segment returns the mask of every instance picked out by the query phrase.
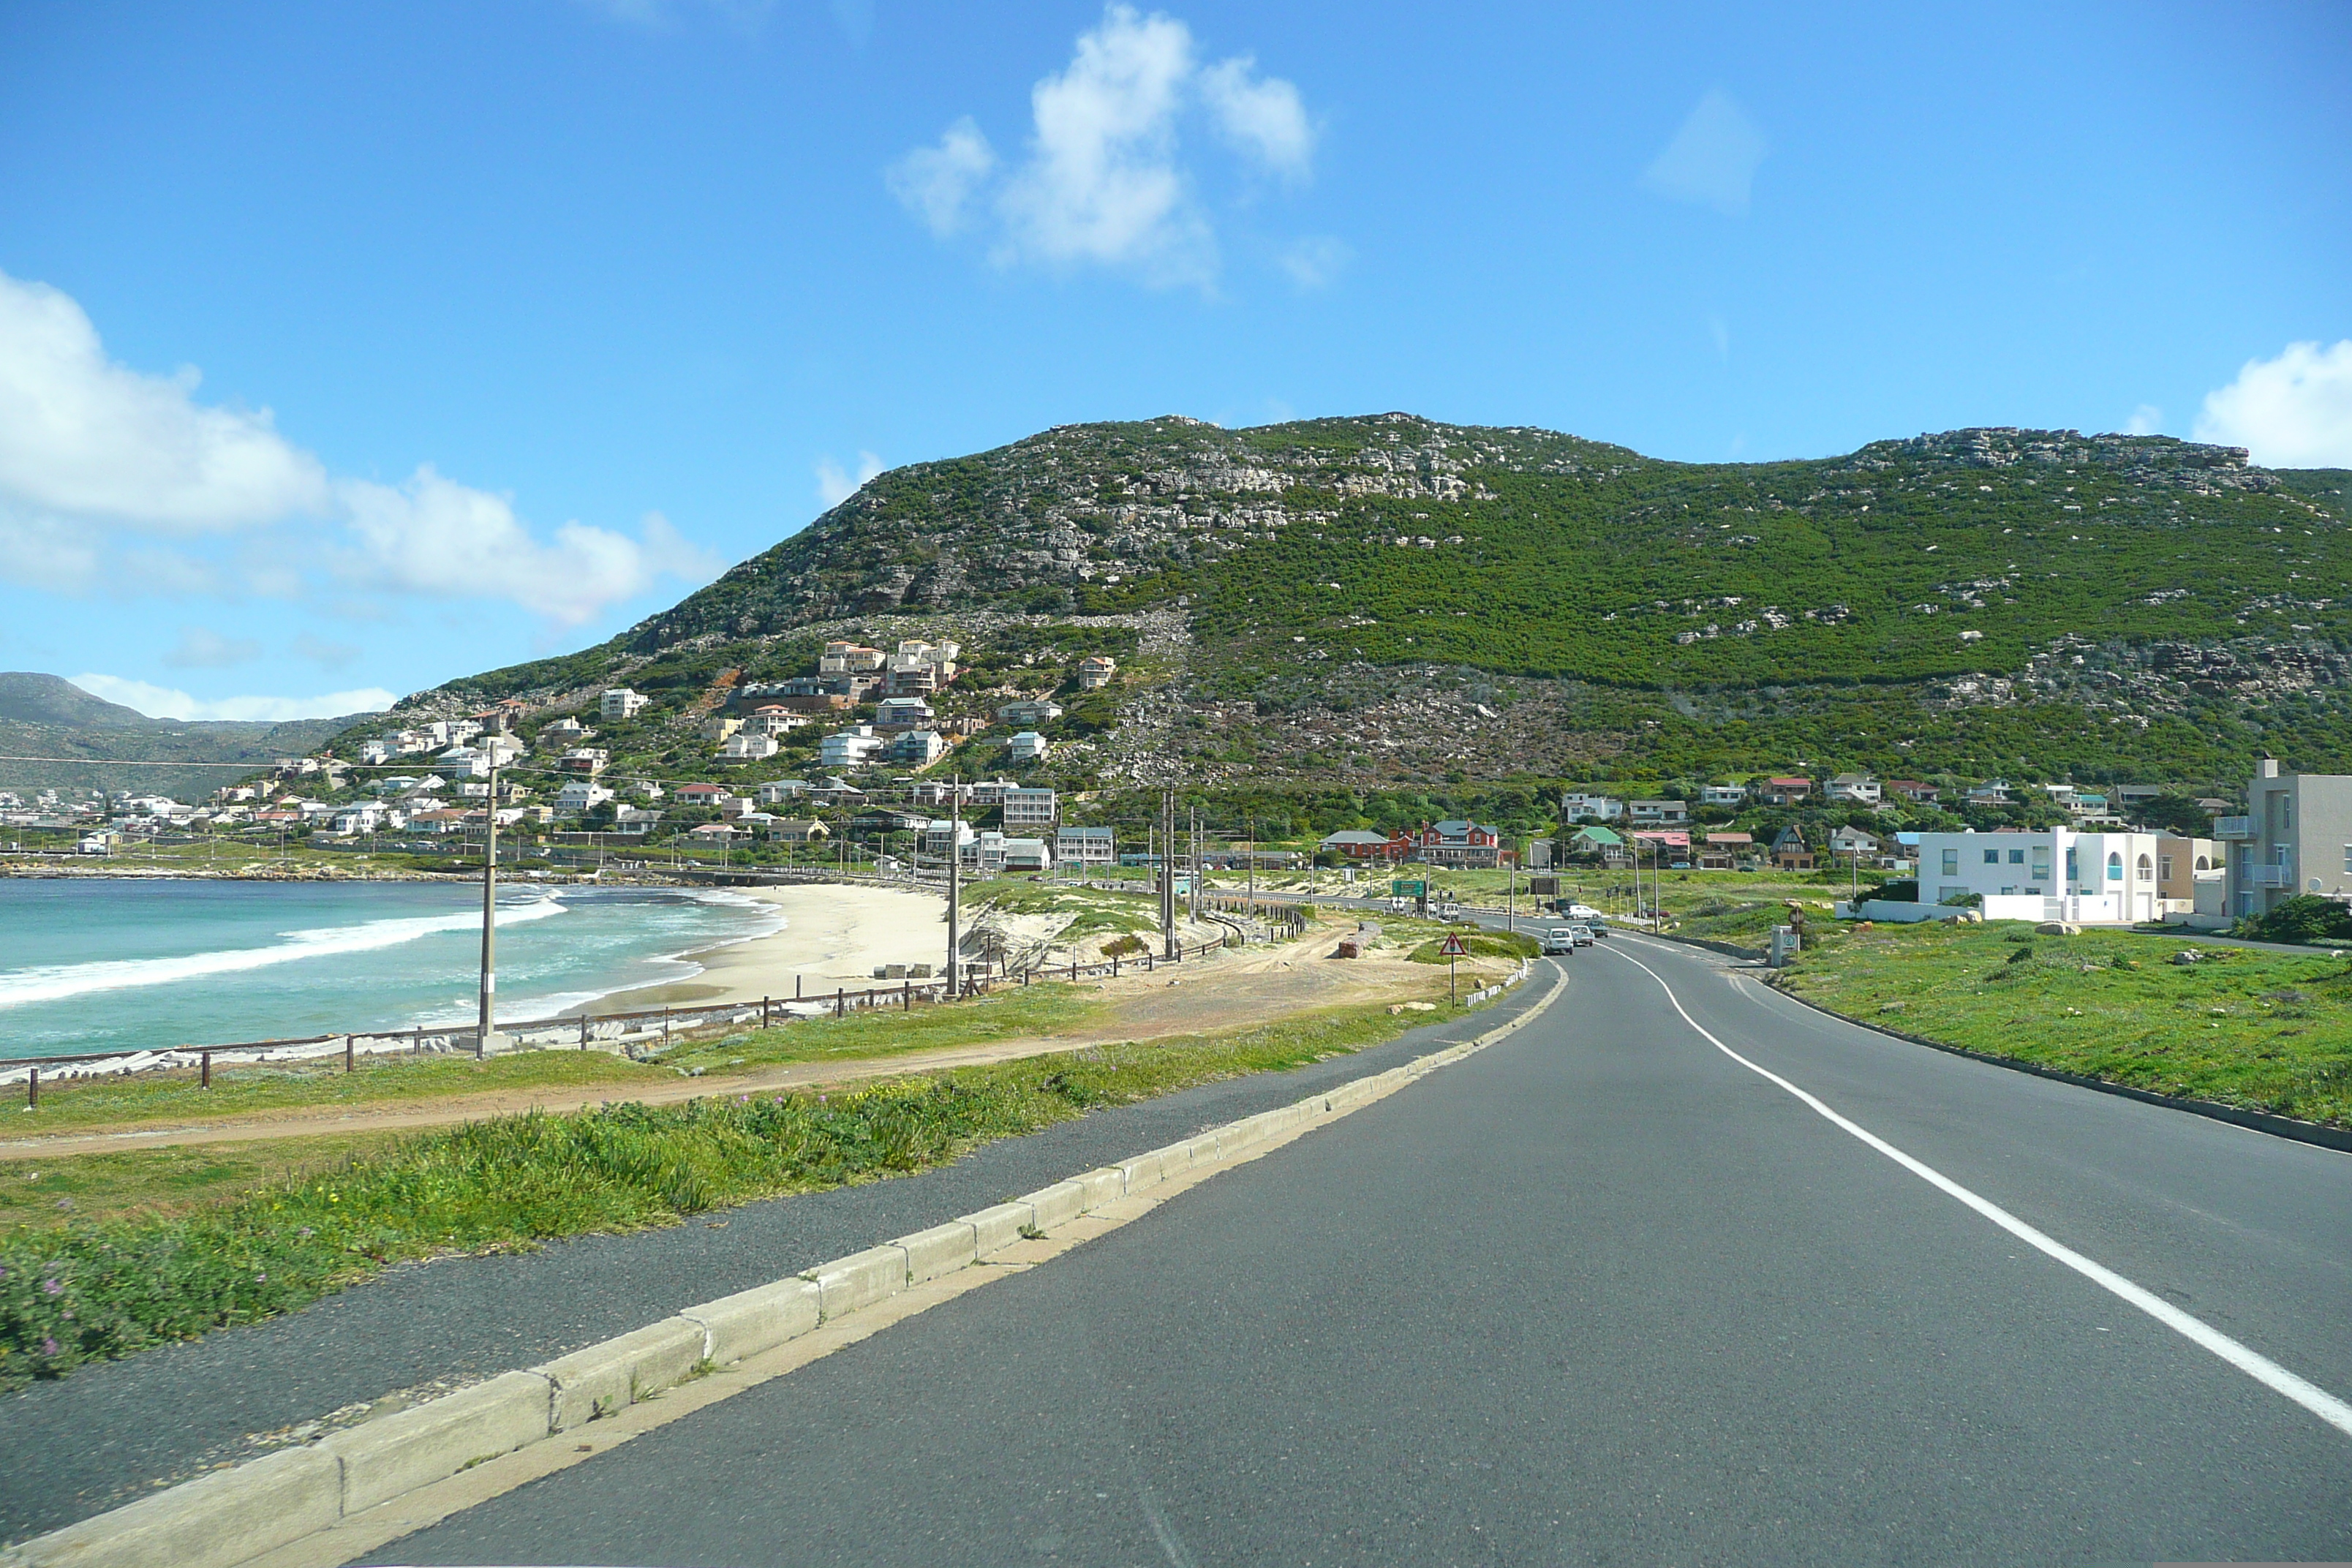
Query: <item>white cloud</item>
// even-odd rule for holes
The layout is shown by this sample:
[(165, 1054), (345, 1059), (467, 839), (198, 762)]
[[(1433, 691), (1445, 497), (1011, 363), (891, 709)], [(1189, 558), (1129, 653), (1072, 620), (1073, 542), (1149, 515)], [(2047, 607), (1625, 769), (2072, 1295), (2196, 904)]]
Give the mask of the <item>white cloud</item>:
[(1712, 89), (1695, 107), (1675, 136), (1645, 170), (1642, 183), (1654, 193), (1675, 199), (1709, 205), (1727, 216), (1742, 216), (1748, 210), (1754, 175), (1768, 149), (1760, 132), (1729, 95)]
[(1326, 286), (1352, 259), (1353, 252), (1345, 243), (1332, 237), (1308, 237), (1294, 242), (1277, 254), (1277, 263), (1296, 286), (1305, 290)]
[(97, 697), (127, 706), (154, 718), (196, 721), (226, 720), (278, 722), (383, 710), (394, 705), (395, 693), (372, 687), (306, 697), (241, 696), (209, 701), (196, 700), (186, 692), (139, 680), (95, 673), (71, 676), (70, 683)]
[(275, 432), (270, 413), (198, 405), (192, 398), (200, 377), (190, 368), (170, 377), (144, 374), (109, 361), (92, 322), (75, 300), (56, 289), (0, 275), (0, 498), (26, 510), (113, 521), (147, 531), (190, 533), (271, 523), (290, 514), (320, 512), (329, 500), (322, 466)]
[(968, 115), (949, 127), (938, 146), (915, 149), (891, 165), (885, 177), (890, 190), (903, 205), (921, 218), (936, 236), (944, 237), (958, 232), (964, 225), (967, 206), (972, 195), (996, 166), (994, 152)]
[(1303, 181), (1309, 173), (1316, 135), (1295, 84), (1278, 78), (1254, 79), (1255, 58), (1244, 56), (1224, 60), (1200, 72), (1200, 89), (1222, 132), (1231, 142), (1272, 172)]
[(2125, 433), (2132, 435), (2148, 435), (2159, 433), (2163, 424), (2163, 413), (2160, 407), (2142, 403), (2137, 406), (2125, 427)]
[(1181, 157), (1180, 127), (1188, 111), (1204, 111), (1218, 134), (1253, 166), (1297, 183), (1309, 175), (1316, 132), (1294, 84), (1257, 74), (1250, 56), (1200, 66), (1190, 28), (1179, 19), (1112, 3), (1097, 27), (1079, 36), (1067, 69), (1038, 80), (1032, 89), (1032, 133), (1024, 161), (1001, 175), (986, 138), (969, 118), (956, 121), (937, 146), (919, 149), (892, 164), (886, 178), (894, 195), (938, 236), (955, 234), (985, 194), (994, 224), (990, 252), (999, 265), (1102, 266), (1131, 272), (1153, 285), (1210, 285), (1220, 265), (1215, 231), (1196, 194), (1193, 174)]
[(716, 574), (717, 562), (682, 540), (660, 513), (647, 513), (638, 539), (571, 521), (559, 526), (547, 544), (533, 537), (505, 498), (447, 480), (425, 464), (400, 487), (347, 479), (337, 487), (357, 547), (339, 558), (339, 569), (358, 583), (419, 594), (509, 600), (560, 625), (578, 625), (610, 605), (642, 593), (662, 574), (698, 583)]
[(183, 626), (178, 645), (163, 656), (164, 664), (177, 668), (226, 668), (249, 662), (260, 655), (260, 644), (253, 639), (227, 637), (203, 626)]
[(814, 466), (816, 479), (816, 493), (827, 510), (839, 505), (884, 471), (884, 466), (877, 455), (869, 451), (860, 451), (857, 468), (854, 479), (831, 456), (821, 457)]
[(290, 647), (297, 656), (326, 668), (334, 668), (347, 666), (358, 658), (363, 650), (357, 646), (329, 641), (307, 632), (296, 636)]
[(2291, 342), (2275, 359), (2247, 361), (2234, 382), (2207, 395), (2195, 426), (2196, 440), (2247, 447), (2254, 462), (2270, 467), (2352, 467), (2352, 338), (2326, 348), (2317, 342)]
[[(197, 404), (197, 372), (152, 375), (110, 362), (87, 313), (59, 289), (0, 275), (0, 580), (52, 592), (167, 597), (304, 596), (315, 588), (322, 558), (352, 581), (381, 590), (507, 599), (563, 626), (575, 625), (669, 574), (697, 583), (715, 574), (718, 563), (684, 542), (663, 518), (649, 513), (638, 538), (569, 521), (544, 542), (530, 534), (505, 500), (446, 480), (425, 466), (403, 488), (331, 477), (316, 458), (278, 435), (269, 414)], [(247, 543), (225, 547), (217, 536), (238, 531)], [(288, 529), (321, 519), (329, 528)]]

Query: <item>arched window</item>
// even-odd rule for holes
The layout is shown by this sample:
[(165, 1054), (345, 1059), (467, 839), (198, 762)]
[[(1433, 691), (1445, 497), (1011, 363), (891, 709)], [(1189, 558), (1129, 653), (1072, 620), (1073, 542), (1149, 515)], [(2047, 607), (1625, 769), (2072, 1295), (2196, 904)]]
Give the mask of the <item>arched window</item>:
[(2195, 869), (2199, 871), (2205, 871), (2212, 868), (2209, 857), (2200, 855), (2196, 858)]
[(2107, 858), (2106, 875), (2108, 881), (2123, 880), (2123, 865), (2120, 852), (2111, 852)]
[(2152, 864), (2150, 857), (2142, 853), (2137, 858), (2137, 878), (2141, 880), (2152, 879)]

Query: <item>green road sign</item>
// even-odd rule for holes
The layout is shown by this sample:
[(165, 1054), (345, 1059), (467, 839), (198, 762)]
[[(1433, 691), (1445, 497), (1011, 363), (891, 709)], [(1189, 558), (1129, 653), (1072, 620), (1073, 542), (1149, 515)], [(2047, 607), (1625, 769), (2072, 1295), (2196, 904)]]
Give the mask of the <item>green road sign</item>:
[(1428, 892), (1425, 879), (1393, 879), (1391, 882), (1391, 898), (1424, 898)]

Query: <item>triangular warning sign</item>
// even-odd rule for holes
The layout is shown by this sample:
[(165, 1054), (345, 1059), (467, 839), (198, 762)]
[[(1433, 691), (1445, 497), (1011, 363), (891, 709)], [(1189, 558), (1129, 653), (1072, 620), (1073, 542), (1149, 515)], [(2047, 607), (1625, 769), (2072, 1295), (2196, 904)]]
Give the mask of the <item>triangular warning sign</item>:
[(1440, 955), (1449, 958), (1457, 958), (1468, 955), (1466, 945), (1458, 932), (1448, 932), (1441, 950)]

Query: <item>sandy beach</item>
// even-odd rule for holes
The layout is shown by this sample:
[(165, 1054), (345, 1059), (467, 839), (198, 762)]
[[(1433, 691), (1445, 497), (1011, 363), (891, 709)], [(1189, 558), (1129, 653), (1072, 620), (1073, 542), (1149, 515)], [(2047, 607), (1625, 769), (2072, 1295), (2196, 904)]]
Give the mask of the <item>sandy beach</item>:
[(771, 935), (686, 953), (703, 972), (688, 979), (610, 994), (583, 1009), (593, 1016), (658, 1006), (793, 998), (796, 981), (805, 995), (830, 994), (836, 985), (860, 988), (873, 984), (872, 969), (886, 963), (930, 963), (936, 972), (945, 962), (945, 900), (930, 892), (827, 884), (735, 889), (777, 909), (786, 923)]

